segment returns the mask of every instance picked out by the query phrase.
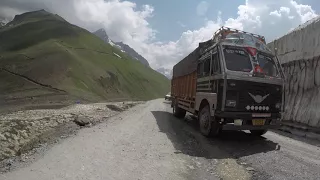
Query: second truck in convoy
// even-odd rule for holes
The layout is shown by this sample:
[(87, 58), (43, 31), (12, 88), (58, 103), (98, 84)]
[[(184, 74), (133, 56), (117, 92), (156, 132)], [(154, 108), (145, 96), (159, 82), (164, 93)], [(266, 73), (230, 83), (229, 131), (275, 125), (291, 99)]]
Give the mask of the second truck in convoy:
[(253, 135), (262, 135), (270, 128), (278, 127), (280, 121), (283, 108), (284, 98), (283, 94), (284, 84), (284, 75), (280, 64), (277, 58), (266, 45), (264, 37), (259, 35), (233, 29), (222, 27), (214, 34), (213, 38), (205, 42), (199, 43), (199, 45), (194, 51), (174, 66), (172, 79), (171, 90), (173, 113), (176, 117), (182, 118), (189, 112), (198, 116), (201, 133), (206, 136), (215, 136), (222, 130), (250, 130)]

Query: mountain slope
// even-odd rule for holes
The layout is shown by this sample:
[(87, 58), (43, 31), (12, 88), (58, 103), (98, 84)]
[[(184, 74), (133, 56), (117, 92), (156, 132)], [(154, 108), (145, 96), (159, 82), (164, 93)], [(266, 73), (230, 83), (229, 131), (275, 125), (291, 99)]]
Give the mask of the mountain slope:
[(124, 42), (116, 42), (115, 44), (119, 46), (121, 49), (122, 50), (128, 54), (133, 58), (139, 61), (143, 64), (147, 66), (150, 66), (148, 61), (142, 56), (138, 53), (132, 48), (128, 45), (123, 43)]
[(50, 94), (66, 94), (73, 97), (92, 101), (109, 100), (118, 98), (135, 99), (143, 99), (143, 100), (161, 97), (169, 91), (169, 82), (164, 76), (150, 68), (146, 67), (137, 61), (133, 61), (127, 54), (123, 53), (118, 49), (104, 42), (89, 32), (83, 29), (69, 23), (57, 15), (54, 15), (44, 11), (37, 11), (23, 14), (15, 17), (15, 19), (6, 26), (0, 30), (0, 87), (1, 95), (8, 99), (12, 98), (11, 94), (22, 96), (44, 96)]
[(140, 61), (143, 64), (147, 66), (150, 66), (148, 61), (142, 56), (138, 53), (132, 48), (128, 45), (121, 42), (116, 42), (116, 43), (110, 39), (104, 29), (100, 29), (93, 33), (94, 34), (106, 43), (108, 43), (113, 46), (118, 48), (123, 52), (127, 53), (132, 59)]

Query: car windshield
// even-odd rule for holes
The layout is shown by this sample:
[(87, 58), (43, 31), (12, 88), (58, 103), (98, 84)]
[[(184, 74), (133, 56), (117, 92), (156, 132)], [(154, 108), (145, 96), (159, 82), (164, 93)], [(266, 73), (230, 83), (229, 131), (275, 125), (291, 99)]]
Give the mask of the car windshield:
[(277, 77), (279, 74), (276, 67), (275, 63), (272, 57), (267, 55), (262, 54), (258, 54), (257, 57), (258, 62), (260, 67), (261, 67), (264, 74), (268, 76), (270, 76)]
[(224, 51), (225, 60), (227, 69), (232, 71), (236, 71), (249, 72), (253, 69), (251, 61), (248, 53), (245, 51), (241, 49), (225, 48)]

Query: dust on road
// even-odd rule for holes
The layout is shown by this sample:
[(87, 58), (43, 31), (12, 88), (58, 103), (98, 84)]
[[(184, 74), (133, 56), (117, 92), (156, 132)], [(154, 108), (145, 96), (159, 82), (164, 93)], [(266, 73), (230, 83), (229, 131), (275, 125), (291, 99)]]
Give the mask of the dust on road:
[(262, 137), (254, 137), (244, 132), (225, 132), (220, 139), (207, 139), (199, 134), (196, 121), (189, 118), (182, 120), (172, 117), (170, 105), (161, 100), (153, 100), (135, 107), (112, 118), (107, 122), (88, 129), (82, 129), (77, 136), (71, 137), (50, 149), (43, 157), (29, 166), (1, 175), (0, 179), (11, 180), (30, 179), (34, 180), (39, 179), (104, 179), (147, 179), (229, 179), (317, 179), (320, 175), (320, 151), (318, 147), (282, 136), (271, 132)]

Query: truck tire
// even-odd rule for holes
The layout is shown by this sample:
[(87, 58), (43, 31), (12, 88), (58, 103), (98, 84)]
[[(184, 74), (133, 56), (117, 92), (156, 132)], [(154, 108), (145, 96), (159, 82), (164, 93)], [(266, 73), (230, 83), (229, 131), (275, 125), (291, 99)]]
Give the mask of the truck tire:
[(214, 137), (218, 136), (218, 135), (220, 131), (220, 126), (218, 122), (218, 120), (217, 122), (213, 116), (212, 118), (209, 109), (209, 105), (205, 105), (200, 111), (198, 114), (199, 123), (200, 129), (201, 134), (207, 137)]
[(175, 117), (180, 118), (184, 118), (186, 114), (186, 111), (183, 109), (179, 107), (178, 106), (178, 102), (174, 102), (173, 109), (173, 113)]
[(264, 130), (266, 129), (262, 130), (250, 130), (250, 133), (255, 136), (260, 136), (265, 134), (268, 130)]

